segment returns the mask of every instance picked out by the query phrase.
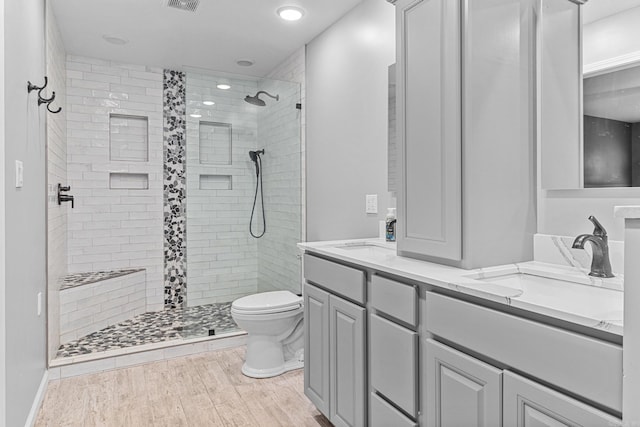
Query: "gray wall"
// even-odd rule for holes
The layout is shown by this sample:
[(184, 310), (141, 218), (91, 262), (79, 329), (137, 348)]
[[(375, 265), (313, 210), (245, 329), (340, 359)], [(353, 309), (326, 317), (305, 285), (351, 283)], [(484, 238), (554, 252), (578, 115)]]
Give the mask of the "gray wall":
[[(360, 238), (376, 236), (378, 232), (378, 220), (384, 219), (387, 207), (393, 203), (387, 190), (387, 138), (388, 66), (395, 62), (395, 8), (383, 0), (365, 0), (344, 17), (308, 44), (306, 68), (307, 86), (306, 118), (307, 152), (307, 241), (349, 238)], [(378, 215), (365, 214), (365, 194), (378, 194)]]
[[(0, 172), (0, 427), (6, 427), (6, 422), (5, 418), (2, 414), (6, 414), (6, 341), (5, 337), (6, 323), (4, 314), (6, 302), (5, 269), (5, 217), (4, 208), (5, 196), (4, 185), (5, 181), (4, 174)], [(4, 79), (5, 53), (4, 44), (5, 39), (4, 28), (4, 10), (5, 6), (4, 2), (0, 2), (0, 165), (4, 165), (5, 159), (4, 149), (5, 141), (5, 89)]]
[(630, 123), (598, 117), (584, 115), (584, 188), (595, 187), (627, 187), (631, 185), (631, 135), (632, 127)]
[[(5, 420), (7, 427), (24, 425), (46, 367), (46, 316), (44, 300), (42, 314), (38, 317), (36, 311), (36, 299), (39, 291), (45, 297), (46, 268), (45, 215), (46, 188), (45, 171), (45, 125), (46, 115), (44, 107), (38, 108), (35, 92), (27, 95), (26, 80), (42, 85), (44, 73), (44, 23), (45, 9), (43, 0), (4, 1), (4, 75), (5, 97), (4, 101), (5, 119), (4, 137), (5, 163), (5, 257), (6, 267), (4, 271), (6, 284), (5, 295), (2, 301), (5, 305), (6, 339), (5, 346), (6, 403)], [(14, 174), (16, 158), (24, 162), (24, 186), (20, 189), (15, 188)]]

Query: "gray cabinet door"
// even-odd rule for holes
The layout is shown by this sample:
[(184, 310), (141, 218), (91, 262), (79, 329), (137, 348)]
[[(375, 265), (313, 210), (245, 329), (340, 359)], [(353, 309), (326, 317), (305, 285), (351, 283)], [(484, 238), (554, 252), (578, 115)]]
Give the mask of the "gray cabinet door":
[(329, 340), (329, 294), (305, 282), (304, 287), (304, 328), (305, 334), (304, 341), (305, 345), (304, 352), (305, 356), (304, 371), (304, 393), (310, 400), (325, 416), (329, 417)]
[(416, 254), (459, 261), (462, 257), (461, 170), (461, 43), (460, 0), (398, 0), (396, 4), (397, 52), (397, 133), (399, 147), (400, 183), (398, 196), (398, 249), (400, 253)]
[(622, 425), (621, 420), (576, 400), (505, 370), (503, 378), (503, 400), (504, 414), (503, 423), (504, 427), (541, 427), (578, 426), (589, 427), (618, 426)]
[(329, 419), (337, 427), (356, 427), (365, 425), (365, 370), (366, 366), (364, 349), (365, 325), (365, 309), (333, 295), (329, 297), (330, 303), (330, 319), (329, 323), (330, 349), (330, 414)]
[(501, 391), (502, 371), (494, 367), (430, 339), (426, 343), (425, 369), (426, 381), (426, 419), (428, 427), (492, 427), (501, 425)]
[(370, 384), (378, 392), (409, 415), (415, 418), (418, 414), (417, 392), (419, 379), (417, 358), (418, 350), (418, 334), (406, 328), (375, 315), (371, 315), (369, 327), (370, 331), (370, 361), (371, 365), (370, 374)]

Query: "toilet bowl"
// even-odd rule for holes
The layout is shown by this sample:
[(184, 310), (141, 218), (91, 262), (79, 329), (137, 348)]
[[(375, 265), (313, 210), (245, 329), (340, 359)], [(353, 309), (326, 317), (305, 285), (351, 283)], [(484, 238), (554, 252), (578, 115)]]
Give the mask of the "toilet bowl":
[(303, 368), (303, 305), (302, 298), (288, 291), (274, 291), (255, 294), (237, 299), (232, 303), (231, 312), (232, 317), (237, 324), (248, 333), (245, 362), (242, 368), (242, 373), (252, 378), (264, 378), (276, 376), (293, 369)]

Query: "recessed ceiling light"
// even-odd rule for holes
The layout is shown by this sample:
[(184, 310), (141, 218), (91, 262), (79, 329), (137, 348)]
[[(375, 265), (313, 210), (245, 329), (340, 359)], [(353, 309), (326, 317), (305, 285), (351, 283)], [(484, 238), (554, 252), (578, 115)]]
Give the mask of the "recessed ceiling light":
[(203, 101), (202, 103), (207, 106), (211, 106), (216, 104), (215, 103), (214, 101), (206, 100), (208, 101)]
[(195, 118), (201, 118), (202, 116), (199, 112), (195, 112), (191, 114), (190, 113), (190, 117)]
[(116, 45), (124, 45), (128, 43), (128, 40), (120, 37), (108, 35), (102, 35), (103, 39), (109, 43)]
[(223, 84), (221, 83), (216, 86), (217, 88), (223, 90), (227, 90), (231, 88), (232, 87), (228, 84)]
[(304, 14), (304, 10), (298, 7), (294, 6), (282, 6), (277, 11), (278, 16), (283, 19), (289, 21), (296, 21), (302, 18)]
[(253, 65), (254, 63), (254, 61), (246, 59), (242, 59), (237, 61), (237, 65), (245, 67), (249, 67)]

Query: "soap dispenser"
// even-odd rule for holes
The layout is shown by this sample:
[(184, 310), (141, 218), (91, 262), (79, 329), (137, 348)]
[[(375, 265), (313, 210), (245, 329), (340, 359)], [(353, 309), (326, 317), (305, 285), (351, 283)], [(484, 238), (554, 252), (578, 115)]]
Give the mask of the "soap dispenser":
[(396, 208), (388, 208), (387, 211), (385, 223), (386, 223), (386, 231), (385, 235), (386, 241), (391, 242), (396, 242)]

